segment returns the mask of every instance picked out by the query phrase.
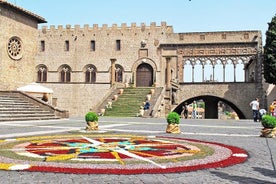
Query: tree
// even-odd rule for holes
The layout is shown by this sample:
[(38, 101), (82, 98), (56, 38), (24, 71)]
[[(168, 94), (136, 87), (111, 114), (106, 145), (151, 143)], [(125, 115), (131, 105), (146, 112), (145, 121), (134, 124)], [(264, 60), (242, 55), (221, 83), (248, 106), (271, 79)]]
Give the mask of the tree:
[(264, 64), (263, 62), (264, 70), (264, 77), (266, 82), (272, 84), (276, 84), (276, 14), (272, 19), (270, 23), (268, 23), (269, 26), (267, 31), (266, 32), (266, 44), (264, 47)]

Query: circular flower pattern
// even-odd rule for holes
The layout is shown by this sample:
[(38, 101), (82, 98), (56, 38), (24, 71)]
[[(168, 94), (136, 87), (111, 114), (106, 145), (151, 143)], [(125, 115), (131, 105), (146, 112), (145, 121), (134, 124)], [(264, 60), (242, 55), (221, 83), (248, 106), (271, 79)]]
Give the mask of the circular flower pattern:
[(73, 135), (43, 136), (35, 137), (19, 138), (12, 140), (4, 140), (0, 141), (0, 161), (0, 169), (11, 170), (72, 173), (87, 174), (109, 173), (110, 174), (131, 174), (154, 173), (161, 173), (182, 172), (201, 169), (220, 167), (224, 167), (243, 162), (247, 159), (247, 153), (242, 149), (217, 143), (205, 142), (180, 138), (155, 136), (142, 136), (109, 134), (93, 135), (83, 135), (75, 134)]

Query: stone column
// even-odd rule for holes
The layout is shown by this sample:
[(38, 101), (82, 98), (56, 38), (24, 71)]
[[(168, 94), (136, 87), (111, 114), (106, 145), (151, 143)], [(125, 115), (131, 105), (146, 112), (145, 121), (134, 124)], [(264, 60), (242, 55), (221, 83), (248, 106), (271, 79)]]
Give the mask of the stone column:
[(170, 60), (171, 62), (171, 57), (166, 57), (166, 67), (167, 69), (166, 73), (167, 71), (167, 76), (166, 87), (169, 88), (170, 87), (171, 75), (171, 65)]
[(112, 87), (115, 83), (115, 64), (116, 60), (117, 59), (113, 58), (109, 60), (111, 60), (111, 85)]
[(182, 55), (178, 55), (178, 59), (177, 57), (178, 63), (178, 68), (179, 72), (178, 70), (178, 76), (179, 82), (183, 82), (184, 68), (184, 63), (182, 62), (184, 62), (182, 58)]

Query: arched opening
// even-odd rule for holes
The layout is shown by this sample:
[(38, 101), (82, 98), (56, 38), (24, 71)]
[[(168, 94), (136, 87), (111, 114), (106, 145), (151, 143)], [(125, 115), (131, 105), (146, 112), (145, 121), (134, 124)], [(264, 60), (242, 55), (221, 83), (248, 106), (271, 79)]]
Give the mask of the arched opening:
[(137, 68), (136, 75), (136, 86), (139, 87), (148, 87), (153, 85), (153, 70), (152, 66), (146, 63), (144, 63), (140, 64)]
[(91, 64), (87, 65), (86, 65), (83, 70), (83, 71), (85, 75), (85, 83), (95, 83), (96, 81), (96, 71), (97, 71), (95, 66)]
[[(207, 119), (217, 119), (221, 118), (221, 115), (225, 115), (225, 117), (230, 116), (235, 113), (238, 117), (240, 119), (245, 119), (245, 115), (242, 113), (240, 109), (231, 102), (225, 99), (219, 97), (207, 95), (203, 95), (205, 96), (199, 96), (188, 99), (179, 104), (174, 110), (174, 112), (176, 112), (180, 115), (182, 111), (182, 107), (186, 102), (189, 106), (190, 105), (195, 101), (198, 103), (205, 103), (202, 105), (204, 108), (204, 118)], [(225, 107), (222, 106), (227, 106)]]
[(36, 67), (37, 73), (37, 82), (47, 82), (47, 76), (48, 70), (46, 66), (44, 65), (40, 65)]

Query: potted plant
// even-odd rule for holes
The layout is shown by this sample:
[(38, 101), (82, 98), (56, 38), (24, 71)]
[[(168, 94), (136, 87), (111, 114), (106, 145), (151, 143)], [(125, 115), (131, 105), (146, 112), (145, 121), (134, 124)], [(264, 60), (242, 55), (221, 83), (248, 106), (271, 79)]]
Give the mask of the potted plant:
[(179, 125), (180, 121), (180, 115), (178, 113), (174, 112), (170, 112), (167, 117), (167, 123), (168, 123), (166, 131), (168, 133), (180, 133), (180, 129)]
[(264, 137), (271, 138), (275, 137), (276, 131), (276, 117), (269, 115), (263, 115), (261, 121), (263, 127), (264, 127), (261, 131), (261, 137)]
[(85, 118), (87, 125), (85, 130), (91, 131), (92, 130), (98, 130), (98, 115), (94, 112), (88, 112), (85, 116)]

